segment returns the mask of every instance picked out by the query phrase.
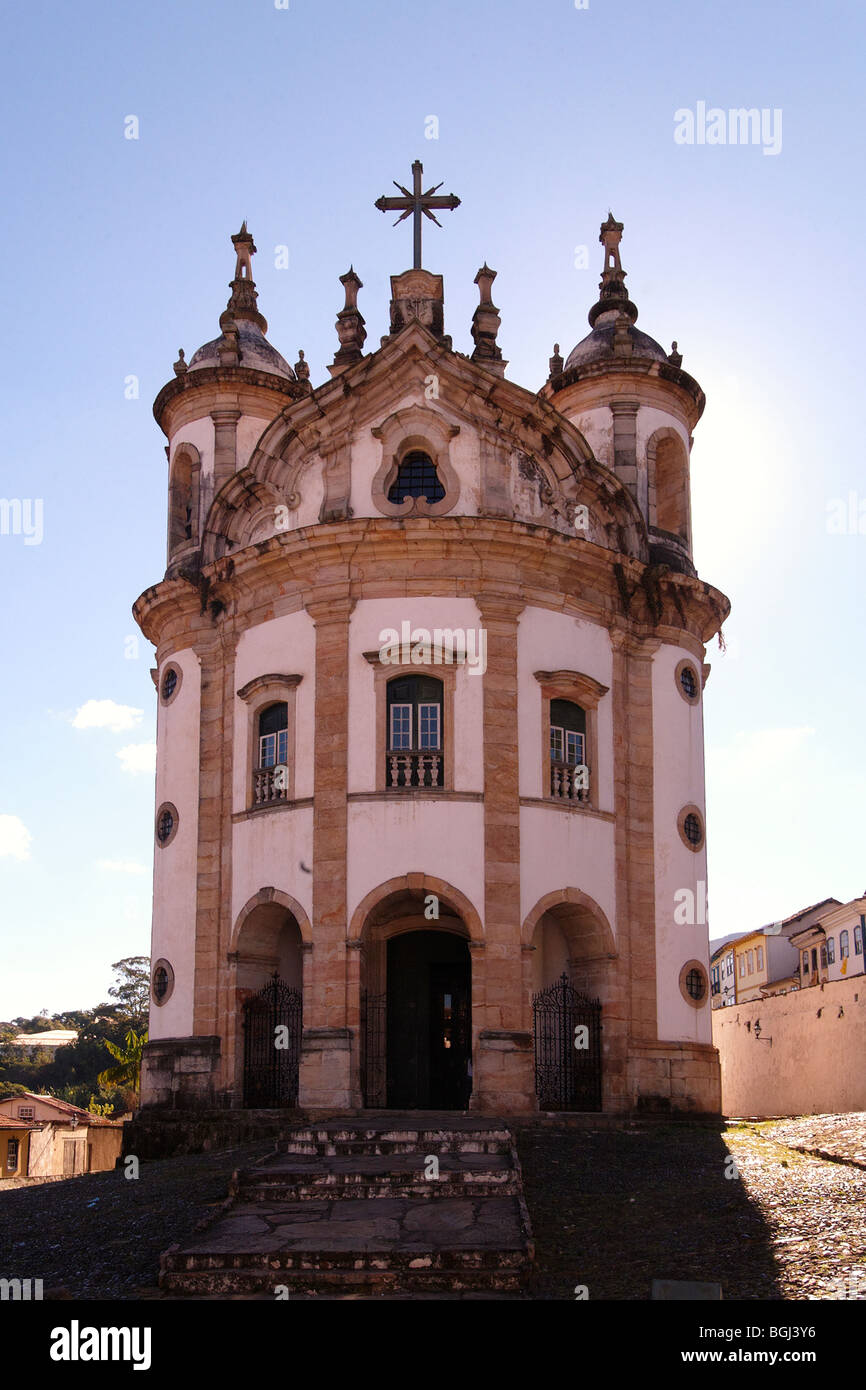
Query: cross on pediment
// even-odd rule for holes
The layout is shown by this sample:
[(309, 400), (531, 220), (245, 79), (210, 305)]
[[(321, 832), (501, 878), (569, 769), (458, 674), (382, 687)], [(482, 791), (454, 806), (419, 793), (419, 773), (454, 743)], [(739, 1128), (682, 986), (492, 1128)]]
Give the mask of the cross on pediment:
[(423, 193), (421, 183), (423, 164), (417, 160), (412, 164), (413, 186), (411, 191), (393, 180), (402, 196), (381, 197), (373, 204), (381, 211), (399, 210), (401, 214), (395, 221), (395, 226), (409, 216), (413, 215), (414, 246), (413, 268), (422, 269), (421, 252), (421, 218), (423, 214), (441, 226), (432, 209), (455, 210), (460, 204), (460, 199), (452, 194), (435, 196), (442, 183), (438, 184)]

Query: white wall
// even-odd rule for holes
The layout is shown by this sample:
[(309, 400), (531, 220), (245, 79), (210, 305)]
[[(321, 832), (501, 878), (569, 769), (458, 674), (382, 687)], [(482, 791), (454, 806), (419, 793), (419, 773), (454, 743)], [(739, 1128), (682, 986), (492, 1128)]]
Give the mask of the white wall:
[[(703, 703), (691, 706), (679, 694), (675, 678), (676, 667), (687, 654), (681, 647), (663, 644), (655, 654), (652, 671), (654, 767), (654, 835), (655, 857), (657, 1000), (659, 1038), (664, 1040), (711, 1042), (710, 980), (704, 1006), (697, 1009), (685, 1000), (678, 986), (681, 967), (690, 959), (700, 960), (709, 972), (708, 923), (679, 924), (674, 919), (677, 891), (690, 889), (699, 903), (698, 881), (706, 882), (706, 848), (695, 853), (682, 842), (676, 822), (683, 805), (694, 803), (704, 815)], [(690, 657), (700, 679), (702, 662)]]
[[(175, 975), (173, 993), (161, 1007), (151, 1003), (149, 1033), (151, 1039), (190, 1036), (193, 1029), (193, 1004), (199, 796), (199, 736), (201, 679), (199, 659), (191, 649), (173, 655), (170, 661), (182, 670), (182, 682), (174, 699), (167, 706), (158, 698), (157, 725), (156, 811), (165, 800), (174, 804), (178, 812), (178, 827), (173, 839), (163, 848), (155, 843), (152, 947), (152, 960), (162, 957), (170, 961)], [(164, 661), (159, 670), (160, 686), (165, 665)]]

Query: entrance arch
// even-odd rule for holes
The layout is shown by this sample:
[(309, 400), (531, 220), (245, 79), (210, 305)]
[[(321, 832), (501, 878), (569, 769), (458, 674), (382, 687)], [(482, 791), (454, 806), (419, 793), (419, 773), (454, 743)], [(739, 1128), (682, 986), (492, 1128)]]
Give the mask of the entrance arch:
[(542, 1110), (602, 1110), (606, 1065), (610, 1061), (618, 1011), (614, 1001), (616, 952), (613, 934), (606, 917), (597, 904), (578, 889), (569, 887), (544, 896), (528, 916), (523, 927), (524, 944), (531, 947), (528, 986), (532, 1007), (537, 1096)]
[(262, 890), (244, 907), (236, 923), (229, 960), (233, 980), (231, 1053), (234, 1060), (234, 1093), (238, 1104), (260, 1108), (281, 1108), (297, 1104), (303, 1001), (303, 977), (309, 925), (303, 912), (289, 896), (271, 888)]
[(362, 1106), (373, 1108), (466, 1110), (472, 1087), (472, 993), (474, 983), (470, 946), (474, 931), (480, 937), (480, 919), (469, 901), (441, 880), (414, 873), (386, 884), (365, 899), (353, 918), (354, 944), (358, 947), (359, 1027), (359, 1089)]

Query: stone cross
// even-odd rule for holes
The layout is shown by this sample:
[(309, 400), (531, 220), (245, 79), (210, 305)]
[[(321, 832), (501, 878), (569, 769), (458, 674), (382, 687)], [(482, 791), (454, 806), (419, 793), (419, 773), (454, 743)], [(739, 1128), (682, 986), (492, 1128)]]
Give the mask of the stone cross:
[(398, 210), (402, 213), (395, 222), (395, 226), (409, 216), (413, 214), (414, 246), (413, 268), (418, 269), (422, 268), (421, 253), (421, 219), (422, 213), (438, 225), (442, 225), (431, 210), (432, 208), (454, 210), (460, 205), (460, 199), (453, 194), (434, 196), (441, 183), (422, 193), (421, 183), (423, 164), (417, 160), (412, 164), (413, 182), (412, 191), (393, 180), (402, 197), (380, 197), (374, 204), (380, 211)]

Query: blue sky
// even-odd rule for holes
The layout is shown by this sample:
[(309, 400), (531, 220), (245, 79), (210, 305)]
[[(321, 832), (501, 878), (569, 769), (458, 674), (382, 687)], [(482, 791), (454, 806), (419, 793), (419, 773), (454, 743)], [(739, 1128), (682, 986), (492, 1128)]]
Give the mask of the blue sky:
[[(725, 655), (713, 643), (706, 704), (710, 935), (761, 925), (831, 894), (845, 900), (863, 891), (864, 533), (827, 531), (834, 498), (866, 511), (860, 404), (860, 309), (864, 296), (862, 160), (864, 20), (856, 4), (727, 6), (572, 0), (450, 0), (434, 5), (337, 0), (261, 0), (48, 6), (44, 1), (5, 14), (3, 67), (4, 429), (0, 491), (6, 499), (43, 499), (42, 543), (0, 534), (4, 671), (0, 695), (0, 1017), (91, 1005), (106, 996), (112, 960), (149, 950), (153, 786), (148, 752), (155, 730), (150, 644), (135, 636), (131, 602), (164, 572), (166, 464), (151, 405), (182, 345), (188, 355), (216, 333), (234, 262), (229, 238), (246, 216), (260, 251), (253, 266), (271, 341), (292, 363), (303, 346), (317, 384), (335, 353), (340, 274), (355, 263), (371, 348), (387, 328), (388, 277), (411, 263), (411, 232), (372, 206), (421, 157), (427, 177), (463, 199), (441, 231), (425, 222), (425, 266), (445, 275), (446, 325), (458, 350), (469, 350), (475, 271), (485, 259), (494, 267), (508, 377), (537, 390), (555, 339), (566, 353), (585, 333), (602, 263), (597, 231), (609, 208), (626, 224), (621, 253), (642, 328), (667, 345), (674, 337), (709, 400), (692, 452), (695, 553), (700, 573), (732, 597)], [(781, 151), (764, 155), (761, 145), (676, 144), (674, 113), (697, 106), (781, 110)], [(128, 115), (139, 118), (139, 140), (123, 138)], [(289, 246), (289, 268), (275, 268), (277, 245)], [(106, 724), (107, 700), (130, 711)], [(139, 378), (139, 398), (124, 397), (127, 377)], [(435, 115), (439, 139), (424, 138)]]

